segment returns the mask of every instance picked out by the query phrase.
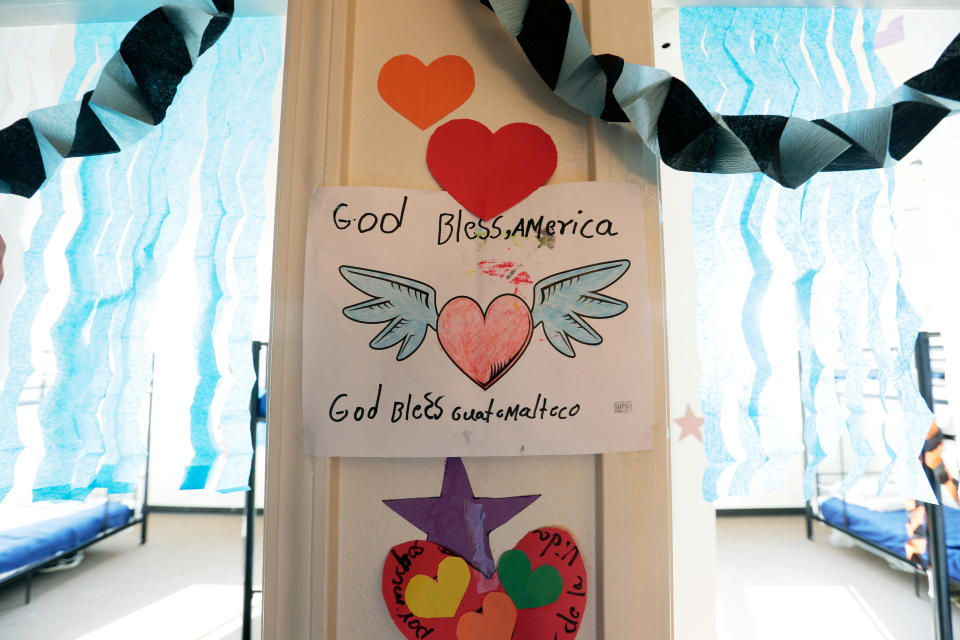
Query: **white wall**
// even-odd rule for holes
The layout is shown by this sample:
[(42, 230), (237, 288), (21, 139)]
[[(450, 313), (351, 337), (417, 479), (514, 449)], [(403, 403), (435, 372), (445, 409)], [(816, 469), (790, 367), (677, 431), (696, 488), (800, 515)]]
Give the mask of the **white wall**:
[[(701, 483), (706, 464), (704, 445), (690, 435), (680, 441), (680, 429), (673, 421), (685, 414), (688, 405), (696, 415), (701, 416), (699, 401), (699, 357), (697, 341), (696, 277), (691, 230), (691, 199), (693, 179), (691, 175), (674, 171), (661, 164), (660, 179), (667, 325), (672, 507), (674, 539), (673, 549), (675, 604), (673, 615), (676, 639), (681, 640), (696, 640), (716, 637), (716, 615), (715, 606), (716, 570), (715, 517), (714, 506), (703, 499)], [(678, 11), (654, 9), (654, 47), (657, 65), (682, 78), (679, 42)]]

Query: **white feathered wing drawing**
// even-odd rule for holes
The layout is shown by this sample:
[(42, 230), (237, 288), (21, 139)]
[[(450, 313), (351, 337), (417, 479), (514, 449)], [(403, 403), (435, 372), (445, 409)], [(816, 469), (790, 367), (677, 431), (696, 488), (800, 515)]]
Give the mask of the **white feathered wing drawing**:
[[(546, 338), (557, 351), (570, 358), (577, 356), (572, 342), (588, 345), (600, 345), (604, 339), (585, 319), (613, 318), (627, 310), (628, 305), (625, 301), (600, 293), (625, 275), (631, 263), (625, 259), (584, 266), (552, 275), (537, 282), (534, 286), (532, 314), (534, 328), (542, 326)], [(377, 350), (387, 349), (399, 344), (396, 359), (400, 362), (415, 353), (425, 339), (428, 329), (437, 330), (438, 318), (435, 289), (425, 283), (398, 275), (351, 266), (340, 266), (340, 272), (346, 281), (370, 298), (364, 301), (344, 308), (343, 313), (348, 319), (365, 324), (387, 324), (368, 345)]]

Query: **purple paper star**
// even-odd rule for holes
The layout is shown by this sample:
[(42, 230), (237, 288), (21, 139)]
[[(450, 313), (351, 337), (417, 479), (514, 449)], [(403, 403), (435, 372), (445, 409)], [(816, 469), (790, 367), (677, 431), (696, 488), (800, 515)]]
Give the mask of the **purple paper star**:
[(495, 498), (476, 498), (461, 458), (447, 458), (440, 497), (430, 497), (383, 500), (387, 506), (427, 534), (427, 541), (436, 543), (460, 555), (488, 578), (492, 576), (496, 567), (489, 544), (489, 533), (504, 524), (541, 496), (535, 495)]

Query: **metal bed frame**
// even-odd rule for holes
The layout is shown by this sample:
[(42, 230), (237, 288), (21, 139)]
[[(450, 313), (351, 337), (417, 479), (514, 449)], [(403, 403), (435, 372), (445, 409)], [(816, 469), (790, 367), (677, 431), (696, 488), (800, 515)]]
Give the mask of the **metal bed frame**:
[[(828, 521), (819, 512), (821, 492), (821, 477), (839, 479), (846, 473), (842, 446), (839, 458), (840, 471), (816, 471), (815, 499), (806, 501), (805, 510), (806, 537), (812, 541), (814, 536), (813, 522), (817, 521), (852, 538), (861, 546), (894, 564), (898, 564), (914, 574), (915, 595), (920, 596), (920, 576), (928, 572), (934, 619), (935, 640), (953, 640), (950, 595), (951, 589), (960, 590), (960, 582), (950, 579), (947, 567), (943, 507), (940, 503), (941, 499), (940, 488), (931, 471), (924, 464), (924, 469), (938, 502), (934, 504), (923, 503), (927, 513), (928, 567), (910, 561), (849, 530), (849, 521), (846, 510), (847, 502), (842, 498), (844, 527)], [(934, 380), (944, 381), (943, 369), (934, 373), (932, 366), (931, 351), (942, 351), (942, 345), (937, 344), (931, 345), (930, 339), (939, 337), (938, 333), (921, 332), (916, 340), (915, 361), (919, 389), (931, 412), (937, 404), (946, 404), (946, 400), (934, 397)], [(805, 446), (804, 465), (809, 461), (809, 454)], [(866, 472), (863, 477), (880, 475), (876, 472)], [(943, 361), (942, 354), (937, 360)]]
[(269, 346), (267, 342), (253, 341), (252, 346), (253, 365), (255, 376), (255, 381), (251, 391), (250, 404), (250, 432), (253, 451), (248, 482), (249, 489), (246, 493), (244, 508), (244, 572), (241, 640), (250, 640), (252, 632), (252, 601), (254, 594), (262, 592), (262, 587), (254, 587), (253, 580), (254, 550), (255, 546), (256, 488), (257, 433), (259, 424), (266, 424), (266, 417), (260, 415), (259, 405), (261, 381), (260, 374), (261, 352)]

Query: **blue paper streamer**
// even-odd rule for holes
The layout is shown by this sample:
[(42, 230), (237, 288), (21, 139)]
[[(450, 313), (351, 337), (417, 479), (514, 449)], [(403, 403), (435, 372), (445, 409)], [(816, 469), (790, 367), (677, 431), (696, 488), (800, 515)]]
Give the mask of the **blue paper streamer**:
[[(70, 281), (70, 295), (60, 315), (50, 331), (57, 368), (56, 380), (38, 408), (38, 417), (44, 438), (45, 452), (34, 482), (34, 499), (84, 499), (90, 492), (104, 449), (97, 413), (101, 395), (97, 394), (103, 375), (91, 375), (91, 365), (96, 369), (99, 331), (103, 330), (102, 322), (93, 321), (100, 300), (104, 298), (101, 288), (104, 284), (98, 271), (96, 254), (107, 229), (112, 209), (109, 190), (86, 188), (91, 184), (96, 184), (99, 176), (123, 169), (129, 162), (129, 153), (83, 159), (76, 178), (83, 204), (81, 221), (65, 251)], [(75, 37), (75, 53), (78, 63), (82, 61), (92, 67), (111, 56), (128, 30), (129, 24), (78, 25)]]
[[(236, 141), (244, 150), (243, 155), (236, 158), (239, 188), (234, 205), (242, 217), (236, 230), (232, 259), (232, 266), (237, 289), (233, 297), (236, 307), (228, 331), (230, 366), (233, 378), (227, 392), (221, 419), (225, 454), (224, 467), (218, 482), (217, 491), (228, 492), (247, 489), (253, 449), (250, 433), (249, 397), (255, 378), (250, 351), (254, 316), (259, 297), (259, 283), (257, 263), (263, 228), (268, 215), (263, 177), (268, 169), (267, 160), (273, 137), (273, 96), (283, 57), (281, 45), (282, 18), (271, 18), (240, 24), (235, 35), (239, 62), (253, 80), (247, 91), (241, 123), (236, 129), (247, 134)], [(222, 252), (218, 251), (218, 257), (226, 263), (226, 243), (222, 243)]]
[(213, 74), (218, 81), (218, 90), (211, 91), (207, 104), (207, 142), (201, 166), (201, 194), (202, 216), (197, 234), (194, 257), (200, 312), (194, 335), (194, 343), (198, 378), (190, 410), (191, 424), (191, 439), (194, 455), (180, 488), (185, 490), (205, 488), (210, 478), (210, 473), (220, 453), (210, 412), (221, 376), (214, 341), (218, 302), (223, 295), (215, 259), (217, 243), (226, 213), (220, 195), (220, 168), (224, 158), (230, 133), (230, 119), (236, 115), (237, 101), (232, 99), (239, 79), (237, 64), (230, 54), (231, 47), (218, 47), (207, 62), (216, 65)]
[(121, 267), (130, 282), (114, 320), (110, 338), (118, 371), (104, 404), (115, 438), (115, 453), (108, 455), (104, 463), (113, 465), (110, 481), (123, 486), (135, 481), (142, 465), (143, 447), (140, 435), (139, 414), (150, 388), (151, 355), (146, 348), (146, 331), (152, 316), (158, 285), (167, 265), (170, 253), (179, 241), (185, 225), (190, 206), (189, 179), (204, 149), (205, 123), (196, 116), (203, 111), (205, 99), (212, 86), (212, 62), (206, 59), (211, 53), (204, 56), (180, 85), (177, 97), (151, 146), (143, 147), (130, 177), (133, 207), (143, 213), (138, 219), (138, 233), (129, 233), (121, 254)]
[[(688, 82), (701, 87), (701, 95), (708, 105), (714, 105), (723, 100), (724, 109), (742, 108), (752, 88), (722, 49), (723, 34), (735, 14), (735, 9), (717, 9), (713, 17), (701, 12), (681, 12), (681, 50)], [(723, 284), (729, 270), (721, 236), (716, 228), (717, 203), (724, 202), (733, 181), (731, 177), (716, 175), (696, 176), (696, 187), (693, 192), (692, 219), (692, 234), (698, 278), (697, 308), (698, 312), (698, 326), (712, 316), (715, 309), (721, 308)], [(721, 424), (721, 407), (726, 394), (726, 372), (705, 365), (701, 367), (700, 393), (708, 464), (703, 481), (704, 496), (710, 501), (717, 497), (716, 488), (723, 470), (736, 460), (726, 447)], [(722, 361), (727, 358), (730, 342), (710, 340), (701, 330), (697, 339), (702, 363)], [(686, 52), (702, 39), (711, 42), (711, 51), (718, 51), (711, 61), (716, 65), (716, 73), (711, 73), (708, 64), (699, 64), (702, 50), (695, 53), (696, 57), (688, 61)], [(729, 78), (729, 89), (720, 82), (720, 77)]]
[[(908, 367), (919, 321), (898, 285), (897, 323), (902, 341), (892, 356), (884, 339), (880, 301), (890, 282), (886, 263), (873, 238), (873, 217), (883, 188), (892, 189), (892, 169), (816, 176), (798, 191), (778, 190), (775, 231), (794, 262), (797, 337), (802, 365), (800, 396), (806, 411), (802, 437), (810, 457), (804, 481), (805, 494), (812, 497), (817, 466), (835, 452), (844, 431), (857, 458), (844, 484), (852, 486), (876, 456), (864, 432), (864, 387), (870, 370), (862, 352), (868, 344), (880, 364), (880, 386), (893, 382), (906, 416), (901, 426), (882, 425), (885, 446), (901, 491), (921, 499), (928, 493), (910, 443), (922, 443), (930, 419)], [(702, 490), (708, 501), (718, 497), (728, 468), (735, 466), (723, 493), (742, 496), (757, 488), (771, 490), (782, 481), (784, 464), (797, 453), (783, 427), (792, 423), (779, 417), (778, 398), (768, 391), (777, 372), (772, 368), (760, 319), (772, 275), (772, 264), (764, 250), (763, 219), (774, 187), (756, 177), (697, 176), (694, 180), (693, 229), (698, 281), (698, 330), (702, 369), (701, 390), (708, 464)], [(880, 12), (848, 9), (727, 9), (688, 8), (680, 10), (681, 53), (686, 81), (710, 109), (739, 113), (781, 113), (809, 119), (872, 106), (852, 48), (858, 18), (863, 20), (864, 52), (875, 96), (889, 95), (894, 86), (872, 47)], [(825, 240), (844, 277), (829, 308), (833, 308), (846, 366), (843, 410), (837, 401), (833, 370), (834, 354), (818, 353), (811, 317), (814, 307), (824, 309), (815, 288), (825, 266)], [(830, 61), (834, 54), (849, 87), (846, 96)], [(739, 309), (741, 344), (730, 339), (735, 310)], [(736, 399), (736, 416), (723, 415), (731, 393)], [(735, 214), (739, 237), (730, 234)], [(858, 328), (868, 318), (866, 336)], [(820, 239), (822, 222), (827, 235)]]
[[(852, 467), (841, 483), (843, 491), (851, 488), (867, 470), (875, 455), (863, 429), (865, 410), (863, 398), (869, 365), (864, 355), (866, 345), (861, 334), (860, 325), (866, 309), (863, 303), (871, 298), (867, 283), (870, 269), (864, 262), (865, 242), (872, 241), (872, 222), (877, 200), (885, 182), (893, 180), (893, 170), (860, 173), (831, 181), (831, 202), (826, 217), (827, 242), (843, 273), (839, 282), (834, 308), (844, 364), (847, 370), (843, 402), (847, 413), (845, 418), (834, 402), (834, 376), (824, 376), (821, 380), (824, 394), (830, 401), (826, 424), (820, 428), (830, 441), (829, 450), (835, 451), (839, 440), (838, 425), (843, 422), (856, 458)], [(867, 91), (857, 65), (852, 43), (857, 13), (852, 11), (834, 12), (833, 37), (834, 49), (850, 89), (847, 103), (851, 110), (870, 107)], [(873, 53), (872, 45), (880, 11), (862, 11), (864, 52), (870, 61), (868, 67), (875, 94), (885, 95), (893, 91), (893, 85), (883, 66)], [(810, 465), (805, 480), (805, 494), (814, 495), (815, 465)], [(859, 231), (854, 234), (851, 221), (855, 223)], [(840, 96), (837, 104), (844, 105)]]
[[(17, 408), (21, 394), (29, 378), (33, 374), (31, 329), (44, 299), (49, 290), (45, 274), (44, 254), (54, 231), (65, 213), (60, 175), (53, 176), (41, 196), (42, 212), (33, 229), (29, 248), (24, 255), (25, 290), (14, 312), (9, 330), (10, 370), (0, 397), (0, 435), (4, 454), (0, 462), (0, 498), (6, 495), (12, 486), (14, 466), (19, 453), (17, 433)], [(39, 495), (68, 496), (72, 493), (72, 474), (81, 445), (74, 429), (62, 430), (63, 441), (54, 440), (58, 435), (57, 426), (48, 424), (48, 429), (44, 431), (45, 455), (35, 488), (39, 490)], [(81, 90), (89, 68), (96, 62), (97, 40), (88, 38), (75, 48), (75, 62), (65, 81), (60, 97), (61, 102), (74, 100)], [(83, 25), (78, 25), (78, 31), (89, 29)]]
[[(57, 376), (39, 410), (45, 453), (34, 484), (34, 499), (83, 499), (96, 487), (112, 493), (130, 493), (142, 474), (145, 455), (141, 415), (151, 387), (151, 357), (145, 338), (170, 253), (181, 239), (191, 204), (190, 176), (200, 167), (205, 226), (201, 224), (196, 273), (211, 283), (197, 329), (198, 365), (213, 385), (201, 391), (212, 401), (222, 384), (225, 403), (216, 426), (209, 419), (209, 409), (189, 427), (204, 462), (187, 470), (184, 487), (204, 488), (223, 444), (223, 457), (217, 489), (226, 492), (246, 489), (252, 450), (249, 429), (249, 393), (254, 379), (249, 349), (254, 312), (260, 292), (256, 266), (267, 209), (264, 179), (273, 132), (273, 96), (282, 60), (282, 18), (239, 19), (183, 81), (164, 121), (136, 147), (113, 155), (89, 158), (80, 164), (76, 180), (83, 202), (82, 219), (66, 249), (71, 293), (52, 330)], [(0, 399), (0, 500), (12, 488), (14, 464), (22, 449), (17, 433), (16, 408), (25, 384), (32, 373), (30, 331), (47, 291), (43, 256), (53, 233), (65, 213), (59, 173), (41, 191), (43, 209), (25, 256), (27, 288), (15, 311), (11, 328), (11, 366)], [(75, 38), (76, 62), (64, 86), (61, 101), (73, 100), (96, 63), (111, 56), (130, 25), (79, 25)], [(213, 351), (213, 334), (222, 330), (229, 335), (228, 376), (221, 379)], [(238, 289), (224, 293), (229, 271)], [(222, 313), (229, 300), (232, 314)]]
[[(752, 477), (773, 460), (765, 451), (762, 422), (768, 410), (763, 406), (761, 395), (773, 371), (764, 345), (760, 319), (762, 304), (772, 276), (772, 266), (763, 248), (762, 222), (771, 191), (771, 184), (755, 173), (750, 180), (737, 181), (748, 184), (748, 194), (741, 210), (739, 229), (753, 274), (741, 314), (741, 325), (748, 352), (754, 366), (753, 378), (745, 381), (740, 400), (740, 433), (746, 456), (731, 480), (730, 491), (732, 495), (748, 494)], [(724, 39), (726, 49), (752, 90), (740, 113), (770, 111), (781, 113), (790, 109), (797, 90), (783, 67), (773, 44), (782, 12), (755, 9), (737, 11)], [(738, 35), (750, 29), (754, 34), (752, 46)], [(764, 82), (758, 86), (751, 78), (764, 77)]]
[[(256, 258), (266, 211), (262, 177), (266, 167), (266, 156), (273, 138), (272, 111), (273, 93), (281, 61), (280, 36), (282, 21), (278, 18), (265, 18), (254, 21), (236, 20), (233, 29), (222, 37), (215, 57), (214, 85), (219, 88), (208, 96), (208, 141), (201, 172), (204, 189), (201, 195), (203, 214), (194, 255), (203, 312), (194, 335), (199, 379), (191, 407), (191, 439), (195, 454), (180, 488), (199, 489), (209, 485), (212, 471), (222, 451), (223, 459), (217, 491), (228, 492), (246, 489), (252, 452), (249, 425), (249, 395), (254, 379), (250, 350), (253, 314), (258, 299)], [(214, 337), (228, 321), (227, 368), (232, 375), (224, 377), (216, 357)], [(209, 416), (217, 393), (225, 393), (219, 424), (222, 446), (218, 442)], [(240, 176), (236, 188), (223, 188), (222, 176)], [(231, 261), (238, 290), (229, 290), (227, 270)], [(235, 304), (231, 318), (223, 318), (230, 304)]]
[[(797, 335), (801, 364), (800, 386), (801, 400), (806, 411), (803, 427), (803, 441), (809, 456), (804, 479), (804, 490), (806, 494), (813, 489), (817, 465), (827, 458), (826, 448), (834, 449), (833, 442), (825, 446), (820, 437), (821, 430), (829, 431), (837, 419), (830, 402), (816, 402), (816, 398), (833, 392), (826, 387), (825, 363), (817, 351), (812, 331), (811, 319), (814, 282), (826, 264), (819, 228), (822, 204), (829, 191), (829, 181), (818, 176), (805, 185), (799, 199), (793, 194), (784, 194), (777, 212), (778, 234), (790, 254), (796, 269), (795, 294), (797, 309)], [(798, 116), (812, 118), (825, 116), (842, 106), (842, 90), (835, 74), (823, 65), (812, 74), (806, 60), (828, 61), (827, 39), (832, 15), (830, 10), (786, 10), (789, 19), (785, 22), (792, 34), (803, 33), (802, 46), (785, 47), (783, 56), (786, 66), (799, 89), (798, 98), (793, 107)], [(807, 58), (801, 52), (807, 50)]]

